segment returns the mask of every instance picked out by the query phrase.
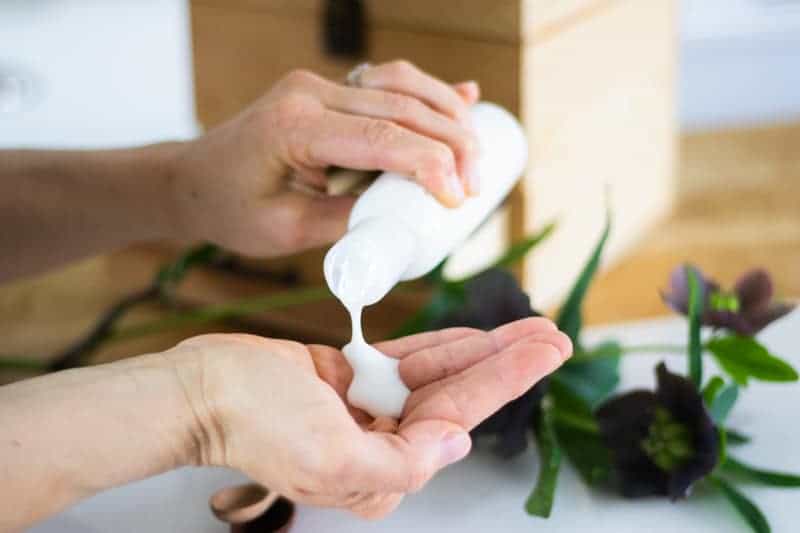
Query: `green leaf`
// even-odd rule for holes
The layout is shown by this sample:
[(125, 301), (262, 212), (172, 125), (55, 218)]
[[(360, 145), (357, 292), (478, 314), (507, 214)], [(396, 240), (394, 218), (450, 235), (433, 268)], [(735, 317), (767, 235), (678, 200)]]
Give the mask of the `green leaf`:
[(703, 312), (703, 293), (701, 282), (698, 278), (694, 270), (685, 266), (688, 280), (689, 290), (688, 316), (689, 322), (689, 347), (688, 351), (689, 359), (689, 377), (699, 390), (702, 383), (702, 354), (703, 350), (700, 336), (701, 320)]
[(741, 515), (752, 529), (757, 533), (771, 533), (771, 528), (766, 518), (759, 508), (750, 500), (733, 486), (726, 481), (716, 476), (711, 476), (710, 479)]
[(396, 338), (405, 336), (430, 330), (433, 324), (451, 312), (459, 306), (463, 304), (464, 298), (463, 286), (447, 283), (436, 288), (433, 292), (428, 303), (419, 310), (396, 330), (392, 333), (391, 338)]
[(740, 385), (746, 385), (749, 378), (775, 382), (789, 382), (798, 380), (798, 374), (794, 368), (783, 360), (771, 354), (766, 348), (753, 338), (735, 335), (712, 338), (706, 345), (711, 352), (724, 370)]
[(575, 349), (575, 352), (568, 362), (573, 363), (577, 363), (594, 360), (600, 358), (616, 358), (621, 356), (623, 352), (623, 347), (618, 341), (605, 341), (588, 350), (583, 347), (579, 347)]
[(619, 371), (620, 355), (608, 356), (582, 360), (570, 361), (559, 369), (553, 376), (553, 380), (567, 388), (592, 408), (607, 398), (615, 389), (619, 382)]
[(559, 329), (569, 336), (575, 345), (579, 345), (579, 337), (582, 326), (582, 304), (588, 289), (599, 267), (602, 254), (611, 230), (611, 213), (607, 211), (605, 226), (600, 239), (572, 288), (556, 319)]
[(721, 426), (716, 428), (718, 436), (719, 449), (717, 461), (717, 466), (723, 464), (727, 459), (727, 434)]
[(611, 470), (609, 452), (598, 435), (589, 433), (556, 422), (555, 426), (558, 441), (562, 449), (587, 485), (592, 486), (598, 486), (606, 483), (610, 478)]
[(551, 413), (549, 409), (543, 409), (535, 432), (537, 441), (540, 461), (540, 466), (537, 484), (526, 501), (525, 508), (529, 514), (545, 518), (550, 516), (552, 509), (557, 481), (561, 463), (561, 452), (555, 435)]
[(439, 262), (439, 263), (434, 269), (424, 276), (424, 280), (428, 283), (432, 285), (437, 285), (445, 282), (444, 275), (444, 271), (448, 258), (446, 258)]
[(729, 428), (725, 429), (727, 443), (731, 445), (742, 445), (751, 442), (751, 438), (748, 436), (735, 430)]
[(709, 413), (713, 421), (718, 425), (722, 425), (727, 417), (730, 411), (738, 398), (738, 386), (735, 384), (729, 384), (716, 396), (709, 408)]
[(173, 262), (163, 267), (157, 275), (157, 280), (160, 285), (168, 283), (173, 284), (177, 283), (183, 279), (189, 270), (197, 266), (208, 264), (219, 257), (222, 252), (216, 245), (205, 243), (190, 248), (184, 252)]
[(770, 486), (779, 487), (789, 487), (796, 488), (800, 487), (800, 475), (762, 469), (748, 465), (732, 457), (728, 456), (727, 460), (722, 464), (722, 468), (725, 473), (751, 481)]
[(599, 434), (596, 421), (590, 408), (585, 402), (557, 383), (551, 382), (549, 396), (554, 402), (554, 425), (558, 442), (562, 450), (587, 484), (591, 486), (596, 486), (607, 481), (610, 477), (611, 466), (608, 450), (602, 441)]
[(702, 394), (704, 401), (705, 405), (709, 407), (711, 406), (720, 389), (725, 385), (724, 380), (718, 376), (714, 376), (709, 381), (703, 389)]
[(480, 272), (483, 273), (494, 268), (507, 268), (512, 266), (523, 258), (533, 249), (548, 238), (552, 233), (557, 225), (553, 221), (544, 226), (541, 230), (534, 234), (527, 237), (520, 241), (513, 244), (495, 261), (489, 266)]

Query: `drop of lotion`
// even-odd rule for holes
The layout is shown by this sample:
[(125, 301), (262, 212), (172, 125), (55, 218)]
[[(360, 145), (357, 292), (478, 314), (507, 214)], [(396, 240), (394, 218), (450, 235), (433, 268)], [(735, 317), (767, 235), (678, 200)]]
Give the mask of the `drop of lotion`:
[(361, 324), (362, 306), (346, 306), (351, 318), (352, 330), (352, 339), (342, 350), (354, 373), (353, 380), (348, 390), (347, 397), (350, 404), (366, 411), (374, 417), (383, 416), (399, 418), (410, 391), (401, 378), (399, 372), (399, 360), (388, 356), (366, 343), (363, 336)]

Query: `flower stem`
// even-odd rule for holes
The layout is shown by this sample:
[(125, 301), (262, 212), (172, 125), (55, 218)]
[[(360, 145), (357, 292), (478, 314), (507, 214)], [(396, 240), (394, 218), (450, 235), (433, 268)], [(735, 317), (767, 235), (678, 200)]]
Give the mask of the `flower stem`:
[(184, 311), (174, 311), (158, 319), (115, 329), (108, 338), (109, 342), (125, 340), (137, 337), (193, 326), (202, 325), (227, 319), (242, 317), (266, 311), (328, 299), (333, 297), (327, 287), (312, 287), (252, 298), (242, 299), (223, 304), (210, 305)]
[(21, 357), (8, 357), (0, 356), (0, 369), (5, 370), (43, 371), (43, 370), (47, 369), (48, 364), (45, 362), (33, 359), (29, 359)]
[(589, 433), (595, 434), (599, 434), (599, 429), (595, 420), (585, 416), (577, 415), (568, 411), (554, 409), (553, 412), (554, 420), (559, 424), (575, 429)]

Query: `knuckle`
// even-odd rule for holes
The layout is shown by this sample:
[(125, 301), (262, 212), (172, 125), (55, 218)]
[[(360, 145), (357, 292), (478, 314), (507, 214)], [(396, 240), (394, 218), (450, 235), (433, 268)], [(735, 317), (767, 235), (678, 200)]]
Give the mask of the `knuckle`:
[(453, 152), (445, 145), (439, 142), (432, 144), (422, 161), (425, 166), (427, 171), (433, 174), (440, 175), (452, 173), (455, 167), (455, 162)]
[(413, 98), (388, 92), (383, 92), (383, 97), (386, 105), (392, 111), (392, 115), (399, 119), (413, 119), (419, 115), (421, 103)]
[(416, 66), (410, 61), (403, 58), (393, 60), (390, 64), (390, 67), (395, 71), (401, 73), (410, 73), (416, 70)]
[(286, 74), (282, 81), (287, 88), (294, 89), (302, 89), (308, 87), (319, 79), (317, 75), (308, 70), (302, 69), (295, 69)]
[(401, 132), (400, 127), (390, 122), (382, 120), (370, 120), (365, 123), (364, 130), (364, 135), (368, 143), (372, 146), (382, 146), (391, 145), (400, 136)]
[(474, 157), (478, 155), (479, 149), (479, 145), (478, 140), (475, 134), (467, 131), (465, 131), (459, 138), (457, 149), (461, 155), (468, 157)]
[(279, 129), (279, 131), (290, 131), (295, 130), (302, 126), (308, 119), (313, 108), (309, 98), (303, 95), (294, 93), (289, 93), (278, 99), (275, 105), (273, 126)]
[(418, 69), (413, 63), (405, 59), (397, 59), (388, 64), (390, 75), (398, 80), (406, 80), (414, 76)]

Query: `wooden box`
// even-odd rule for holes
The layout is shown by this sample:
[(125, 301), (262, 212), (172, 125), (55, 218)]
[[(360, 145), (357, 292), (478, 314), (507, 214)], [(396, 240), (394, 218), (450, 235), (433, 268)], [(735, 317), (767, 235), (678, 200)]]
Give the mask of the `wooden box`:
[[(560, 227), (550, 241), (521, 265), (518, 272), (539, 306), (553, 305), (571, 283), (601, 230), (606, 196), (611, 200), (615, 224), (606, 259), (616, 259), (668, 209), (673, 197), (673, 166), (676, 133), (674, 112), (676, 52), (675, 6), (673, 0), (411, 0), (364, 0), (366, 47), (363, 57), (344, 59), (331, 56), (322, 45), (324, 0), (191, 0), (197, 111), (199, 119), (207, 129), (231, 116), (267, 90), (272, 83), (294, 68), (306, 68), (333, 79), (342, 79), (357, 62), (405, 58), (448, 81), (479, 80), (484, 98), (504, 105), (520, 117), (529, 135), (530, 159), (528, 172), (499, 213), (457, 255), (452, 269), (464, 272), (485, 262), (511, 242), (556, 218)], [(306, 284), (322, 280), (321, 250), (270, 264), (298, 271)]]

